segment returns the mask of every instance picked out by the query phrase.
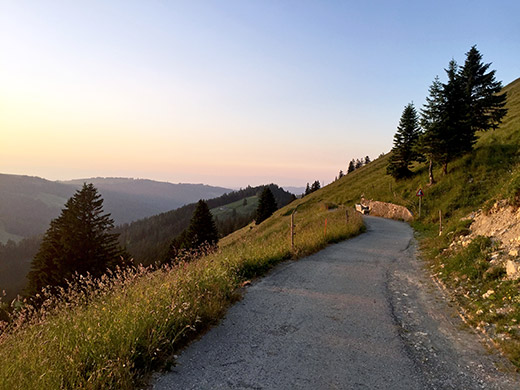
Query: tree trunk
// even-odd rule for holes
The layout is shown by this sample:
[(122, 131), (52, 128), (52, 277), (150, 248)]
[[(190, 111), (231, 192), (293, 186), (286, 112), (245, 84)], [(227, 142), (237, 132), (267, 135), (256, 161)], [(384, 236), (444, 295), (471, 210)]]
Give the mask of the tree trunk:
[(429, 164), (428, 172), (429, 176), (429, 186), (435, 184), (435, 180), (433, 174), (433, 159), (430, 159)]
[(447, 175), (448, 173), (448, 162), (444, 162), (443, 165), (443, 175)]

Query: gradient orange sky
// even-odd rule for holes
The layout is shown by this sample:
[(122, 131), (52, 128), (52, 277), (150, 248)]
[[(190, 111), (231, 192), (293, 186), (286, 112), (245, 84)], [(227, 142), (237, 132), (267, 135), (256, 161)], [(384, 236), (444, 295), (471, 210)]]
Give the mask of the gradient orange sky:
[[(471, 11), (450, 1), (419, 5), (414, 2), (378, 2), (222, 1), (148, 2), (120, 1), (66, 2), (0, 1), (0, 172), (40, 176), (51, 180), (106, 176), (146, 178), (165, 181), (202, 183), (231, 187), (275, 183), (288, 186), (302, 186), (317, 179), (328, 184), (352, 158), (374, 157), (391, 149), (393, 135), (404, 106), (412, 100), (419, 109), (436, 74), (441, 76), (451, 57), (463, 62), (465, 53), (474, 43), (497, 72), (497, 77), (506, 84), (520, 76), (519, 57), (520, 33), (516, 17), (520, 10), (516, 2), (476, 2)], [(491, 6), (498, 19), (476, 27), (466, 20), (486, 18)]]

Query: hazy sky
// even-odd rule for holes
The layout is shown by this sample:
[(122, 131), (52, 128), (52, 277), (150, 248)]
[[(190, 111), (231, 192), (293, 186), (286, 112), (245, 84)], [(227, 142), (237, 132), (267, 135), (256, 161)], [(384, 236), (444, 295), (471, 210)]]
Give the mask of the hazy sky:
[(520, 1), (322, 1), (249, 1), (165, 1), (92, 1), (0, 0), (0, 172), (41, 176), (52, 180), (103, 176), (136, 177), (175, 182), (190, 182), (235, 187), (268, 183), (302, 186), (315, 180), (330, 182), (340, 169), (346, 170), (349, 159), (367, 156), (373, 158), (391, 149), (393, 136), (404, 106), (412, 100), (419, 109), (436, 74), (444, 80), (444, 69), (453, 57), (460, 63), (474, 43), (505, 85), (520, 76)]

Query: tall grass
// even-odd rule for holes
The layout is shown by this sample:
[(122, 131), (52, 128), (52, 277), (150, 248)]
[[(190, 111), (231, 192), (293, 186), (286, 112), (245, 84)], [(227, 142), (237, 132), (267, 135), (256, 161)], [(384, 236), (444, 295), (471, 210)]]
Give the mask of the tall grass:
[[(80, 278), (63, 290), (60, 297), (50, 297), (40, 310), (25, 308), (9, 326), (5, 327), (0, 337), (0, 389), (129, 389), (143, 382), (152, 370), (172, 363), (173, 353), (185, 343), (221, 317), (228, 306), (239, 297), (237, 289), (244, 280), (265, 273), (270, 267), (284, 259), (295, 258), (317, 251), (326, 245), (357, 234), (363, 229), (361, 217), (352, 211), (341, 208), (330, 210), (310, 197), (293, 203), (258, 226), (251, 225), (224, 239), (218, 251), (189, 262), (184, 262), (154, 270), (149, 268), (120, 271), (96, 281), (89, 278)], [(296, 206), (295, 219), (296, 227), (295, 248), (291, 251), (289, 231), (290, 214)], [(323, 228), (327, 218), (327, 231)]]

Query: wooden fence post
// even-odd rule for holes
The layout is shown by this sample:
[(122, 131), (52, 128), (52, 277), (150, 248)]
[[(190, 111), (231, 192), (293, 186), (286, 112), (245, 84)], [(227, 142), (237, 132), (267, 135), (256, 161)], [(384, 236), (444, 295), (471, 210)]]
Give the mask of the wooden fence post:
[(291, 251), (294, 252), (294, 233), (295, 235), (294, 228), (294, 216), (295, 210), (294, 210), (291, 215), (291, 224), (290, 228), (291, 242)]
[(324, 236), (326, 236), (327, 230), (327, 218), (325, 218), (324, 231)]

